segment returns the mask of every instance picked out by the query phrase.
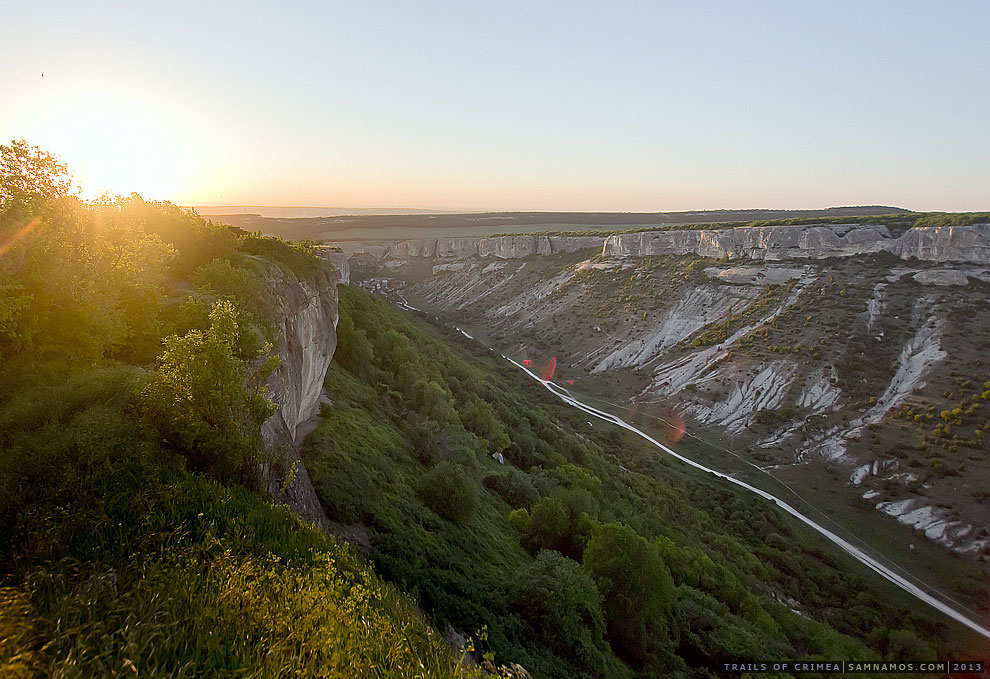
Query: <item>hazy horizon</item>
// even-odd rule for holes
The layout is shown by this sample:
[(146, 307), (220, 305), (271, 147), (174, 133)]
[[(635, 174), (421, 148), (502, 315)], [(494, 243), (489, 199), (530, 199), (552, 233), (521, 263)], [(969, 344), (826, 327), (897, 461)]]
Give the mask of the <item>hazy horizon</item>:
[(442, 1), (423, 6), (397, 2), (210, 5), (183, 3), (162, 8), (102, 0), (84, 6), (41, 2), (7, 8), (8, 35), (0, 46), (0, 83), (7, 105), (0, 109), (0, 140), (25, 139), (64, 158), (92, 196), (106, 189), (190, 205), (373, 206), (390, 210), (643, 212), (732, 209), (810, 209), (842, 205), (895, 205), (918, 211), (990, 210), (990, 137), (985, 120), (990, 101), (985, 72), (990, 46), (982, 34), (990, 21), (990, 3), (961, 2), (946, 6), (918, 2), (756, 3), (506, 3), (488, 7)]
[[(296, 217), (371, 216), (396, 215), (436, 215), (503, 213), (535, 213), (558, 214), (574, 213), (597, 214), (663, 214), (764, 211), (770, 212), (811, 211), (860, 207), (888, 207), (896, 211), (908, 209), (897, 206), (866, 205), (856, 206), (833, 206), (808, 208), (802, 207), (783, 208), (773, 207), (752, 207), (682, 210), (482, 210), (467, 210), (432, 208), (386, 207), (315, 206), (293, 205), (260, 205), (201, 204), (181, 206), (194, 209), (202, 215), (257, 214), (267, 217), (291, 218)], [(314, 214), (301, 215), (269, 214), (246, 212), (253, 210), (258, 210), (271, 213), (295, 211), (310, 211)]]

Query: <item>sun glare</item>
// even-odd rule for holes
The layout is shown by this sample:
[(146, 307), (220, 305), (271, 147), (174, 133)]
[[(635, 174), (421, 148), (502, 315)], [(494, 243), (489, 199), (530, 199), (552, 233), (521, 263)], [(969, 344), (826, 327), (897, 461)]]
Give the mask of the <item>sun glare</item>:
[(67, 164), (84, 198), (91, 199), (106, 193), (126, 195), (136, 191), (146, 198), (175, 200), (193, 172), (184, 162), (195, 143), (182, 121), (165, 113), (167, 109), (134, 94), (127, 96), (115, 93), (90, 91), (72, 99), (76, 102), (70, 111), (63, 106), (44, 106), (30, 123), (35, 130), (29, 141), (52, 151)]

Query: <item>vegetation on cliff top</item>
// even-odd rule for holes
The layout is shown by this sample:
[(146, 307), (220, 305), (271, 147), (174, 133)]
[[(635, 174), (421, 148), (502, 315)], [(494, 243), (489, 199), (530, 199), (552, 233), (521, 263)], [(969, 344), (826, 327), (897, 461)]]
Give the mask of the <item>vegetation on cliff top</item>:
[(661, 224), (654, 226), (647, 225), (631, 228), (570, 231), (562, 230), (535, 232), (529, 234), (513, 233), (504, 233), (494, 234), (489, 237), (528, 235), (551, 236), (599, 236), (604, 237), (627, 234), (658, 231), (716, 230), (738, 228), (755, 228), (781, 226), (860, 224), (885, 226), (897, 235), (911, 228), (968, 225), (982, 223), (990, 223), (990, 212), (952, 213), (911, 213), (903, 212), (880, 215), (861, 215), (814, 217), (795, 217), (779, 219), (764, 219), (744, 221), (708, 222), (685, 224)]
[(260, 382), (272, 363), (267, 342), (273, 339), (266, 274), (275, 266), (292, 275), (312, 276), (324, 265), (304, 247), (217, 226), (167, 203), (149, 203), (135, 195), (86, 203), (71, 195), (66, 169), (48, 155), (19, 141), (0, 148), (0, 454), (0, 675), (7, 677), (177, 676), (348, 677), (371, 674), (404, 677), (459, 677), (445, 645), (416, 608), (347, 548), (327, 539), (254, 491), (262, 446), (257, 427), (272, 409)]

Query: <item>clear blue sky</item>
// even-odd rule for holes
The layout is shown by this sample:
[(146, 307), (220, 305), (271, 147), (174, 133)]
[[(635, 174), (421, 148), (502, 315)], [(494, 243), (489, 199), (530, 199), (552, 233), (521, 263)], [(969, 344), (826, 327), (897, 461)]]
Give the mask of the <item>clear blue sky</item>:
[(22, 138), (62, 155), (90, 185), (183, 203), (434, 207), (448, 209), (653, 210), (889, 204), (921, 210), (990, 210), (990, 2), (536, 2), (359, 2), (346, 3), (57, 2), (7, 3), (0, 49), (0, 139)]

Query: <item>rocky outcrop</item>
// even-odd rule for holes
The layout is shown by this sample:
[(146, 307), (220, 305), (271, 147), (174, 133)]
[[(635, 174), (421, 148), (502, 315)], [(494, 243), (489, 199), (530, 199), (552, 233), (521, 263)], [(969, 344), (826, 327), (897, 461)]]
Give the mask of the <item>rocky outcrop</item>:
[(350, 284), (350, 256), (338, 249), (332, 250), (326, 253), (326, 258), (338, 273), (340, 278), (339, 282), (343, 284)]
[(692, 254), (716, 258), (743, 258), (767, 260), (778, 260), (798, 258), (818, 258), (863, 254), (880, 251), (882, 242), (892, 239), (889, 232), (884, 226), (831, 225), (799, 227), (785, 226), (706, 230), (660, 231), (613, 235), (606, 239), (603, 246), (603, 256), (685, 255)]
[(895, 239), (883, 225), (780, 226), (711, 230), (657, 231), (608, 236), (603, 245), (602, 256), (697, 255), (716, 258), (743, 258), (773, 261), (792, 259), (819, 259), (860, 255), (881, 252), (889, 252), (903, 259), (916, 259), (928, 261), (990, 262), (990, 223), (977, 225), (912, 228)]
[(912, 258), (931, 261), (958, 261), (980, 263), (990, 263), (990, 224), (977, 224), (966, 226), (954, 226), (913, 228), (907, 231), (898, 239), (887, 246), (889, 251), (904, 259)]
[(311, 279), (301, 279), (274, 266), (267, 277), (269, 291), (276, 306), (273, 315), (278, 341), (276, 349), (281, 362), (267, 383), (267, 396), (278, 405), (278, 410), (262, 426), (261, 433), (267, 445), (274, 451), (275, 461), (264, 466), (263, 473), (273, 499), (288, 504), (301, 518), (327, 528), (327, 520), (299, 455), (298, 445), (308, 432), (307, 426), (318, 414), (325, 376), (336, 347), (336, 326), (338, 319), (338, 300), (336, 287), (341, 275), (328, 267)]
[(463, 237), (417, 240), (407, 240), (388, 244), (376, 243), (342, 242), (335, 245), (349, 257), (358, 254), (369, 256), (378, 261), (408, 260), (415, 258), (444, 259), (466, 259), (475, 257), (509, 259), (522, 258), (532, 255), (548, 255), (602, 247), (602, 236), (543, 236), (521, 235), (478, 238), (474, 237)]
[(599, 247), (603, 257), (637, 257), (659, 255), (696, 255), (715, 258), (742, 258), (771, 261), (794, 259), (820, 259), (889, 252), (903, 259), (946, 262), (990, 263), (990, 224), (913, 228), (896, 238), (883, 225), (837, 224), (833, 225), (746, 227), (722, 229), (647, 231), (607, 236), (545, 236), (525, 235), (478, 238), (468, 237), (401, 241), (393, 243), (372, 243), (350, 242), (336, 244), (346, 258), (363, 255), (381, 263), (407, 262), (415, 259), (460, 260), (475, 258), (515, 259), (535, 255), (548, 255)]

